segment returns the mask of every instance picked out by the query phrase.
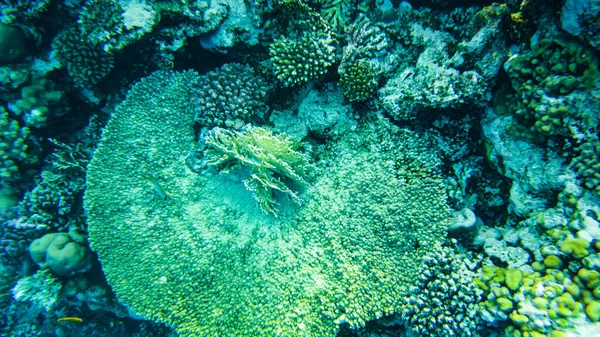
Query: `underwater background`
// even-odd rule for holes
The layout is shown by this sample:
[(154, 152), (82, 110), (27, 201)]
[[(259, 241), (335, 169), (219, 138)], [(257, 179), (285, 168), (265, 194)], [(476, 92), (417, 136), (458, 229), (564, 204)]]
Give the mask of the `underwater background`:
[(533, 337), (600, 336), (600, 171), (598, 127), (600, 119), (600, 0), (419, 1), (363, 0), (1, 0), (0, 31), (0, 336), (167, 336), (171, 337), (236, 336), (364, 337), (389, 336), (496, 336)]

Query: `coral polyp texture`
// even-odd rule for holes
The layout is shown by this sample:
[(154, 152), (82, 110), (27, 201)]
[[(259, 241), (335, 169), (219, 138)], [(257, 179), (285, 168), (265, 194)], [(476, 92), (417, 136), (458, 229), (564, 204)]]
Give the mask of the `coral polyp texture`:
[(229, 63), (202, 76), (198, 82), (197, 89), (198, 111), (195, 118), (201, 126), (209, 128), (217, 126), (240, 129), (249, 122), (263, 120), (267, 112), (267, 103), (272, 86), (268, 83), (249, 66), (236, 63)]
[(284, 86), (292, 86), (305, 83), (310, 80), (315, 80), (325, 74), (329, 67), (333, 64), (335, 56), (335, 41), (331, 33), (325, 28), (321, 28), (317, 26), (311, 26), (306, 28), (298, 37), (294, 38), (283, 37), (279, 38), (272, 43), (269, 50), (274, 73)]
[(382, 0), (0, 0), (0, 336), (191, 337), (600, 337), (600, 33), (600, 0), (420, 1)]
[[(384, 120), (346, 137), (330, 150), (331, 164), (317, 170), (305, 204), (281, 203), (277, 218), (260, 210), (238, 176), (192, 171), (186, 166), (186, 159), (194, 147), (193, 117), (189, 87), (199, 79), (195, 73), (157, 72), (143, 79), (132, 88), (124, 102), (118, 106), (89, 165), (85, 198), (91, 247), (97, 252), (108, 280), (120, 300), (136, 315), (172, 326), (181, 336), (335, 336), (342, 322), (358, 328), (370, 320), (398, 311), (402, 297), (418, 279), (421, 258), (445, 238), (448, 213), (437, 153), (427, 150), (429, 143), (415, 134), (390, 125)], [(235, 162), (224, 152), (207, 150), (208, 159), (228, 167), (244, 156), (255, 166), (261, 165), (291, 180), (301, 180), (306, 158), (294, 151), (294, 140), (259, 129), (251, 129), (245, 134), (231, 134), (217, 129), (211, 137), (227, 137), (219, 142), (215, 139), (207, 142), (239, 147)]]

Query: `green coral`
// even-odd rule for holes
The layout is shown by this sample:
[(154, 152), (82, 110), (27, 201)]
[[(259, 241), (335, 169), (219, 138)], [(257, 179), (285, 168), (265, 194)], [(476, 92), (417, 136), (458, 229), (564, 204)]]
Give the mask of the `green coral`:
[(40, 148), (37, 139), (31, 135), (30, 129), (26, 126), (21, 125), (18, 119), (13, 118), (4, 108), (0, 106), (0, 179), (2, 183), (7, 185), (16, 181), (20, 178), (19, 172), (23, 165), (31, 165), (37, 163), (39, 159)]
[(275, 76), (282, 82), (284, 86), (292, 86), (305, 83), (310, 80), (314, 80), (325, 74), (329, 66), (333, 64), (335, 56), (334, 40), (331, 32), (324, 28), (320, 28), (316, 26), (307, 27), (301, 35), (294, 39), (283, 37), (276, 39), (271, 45), (269, 51)]
[(592, 88), (598, 73), (598, 62), (593, 53), (575, 42), (565, 42), (549, 39), (543, 39), (536, 45), (532, 46), (532, 50), (510, 58), (505, 65), (515, 94), (496, 99), (496, 103), (510, 98), (509, 106), (515, 117), (509, 131), (513, 134), (532, 141), (539, 141), (550, 136), (570, 136), (569, 125), (573, 124), (577, 119), (584, 119), (576, 106), (568, 96), (575, 91), (585, 92)]
[(79, 236), (75, 233), (71, 234), (63, 233), (50, 233), (32, 242), (29, 248), (32, 259), (42, 268), (48, 268), (59, 275), (70, 275), (81, 272), (87, 271), (91, 266), (91, 253), (85, 243), (75, 241), (75, 239), (79, 240)]
[(98, 83), (110, 73), (114, 66), (114, 56), (104, 51), (100, 45), (94, 45), (82, 37), (82, 32), (77, 28), (72, 28), (59, 34), (53, 41), (52, 45), (57, 58), (67, 70), (69, 75), (77, 86), (85, 89), (92, 87)]
[(368, 60), (359, 60), (347, 66), (346, 66), (344, 70), (340, 72), (340, 86), (345, 98), (352, 102), (359, 102), (364, 101), (370, 97), (374, 93), (377, 88), (377, 74)]
[[(97, 253), (109, 282), (120, 301), (136, 314), (171, 326), (182, 336), (277, 336), (334, 337), (343, 322), (355, 327), (400, 309), (403, 297), (418, 278), (422, 258), (445, 238), (449, 212), (442, 180), (438, 174), (440, 160), (424, 138), (381, 121), (345, 136), (341, 142), (330, 147), (324, 156), (329, 159), (321, 165), (301, 207), (282, 203), (278, 219), (268, 215), (257, 208), (252, 195), (235, 178), (206, 171), (195, 173), (186, 164), (195, 146), (193, 105), (190, 101), (191, 89), (198, 80), (198, 74), (157, 72), (137, 83), (112, 115), (88, 169), (85, 202), (88, 218), (90, 244)], [(168, 197), (160, 198), (145, 178), (151, 176), (158, 180)]]
[(573, 159), (570, 165), (572, 170), (575, 172), (586, 188), (600, 194), (600, 162), (599, 158), (600, 152), (600, 142), (595, 134), (584, 138), (581, 143), (576, 149), (576, 155)]
[(241, 132), (233, 132), (220, 128), (214, 128), (208, 135), (205, 141), (209, 148), (204, 152), (206, 163), (211, 166), (216, 166), (222, 173), (229, 173), (233, 170), (244, 167), (250, 168), (249, 177), (244, 182), (247, 189), (254, 192), (254, 196), (260, 208), (266, 213), (277, 214), (276, 203), (274, 196), (274, 191), (279, 191), (290, 197), (296, 204), (301, 204), (299, 196), (291, 188), (287, 186), (286, 181), (291, 181), (302, 186), (308, 186), (305, 177), (311, 170), (307, 156), (298, 151), (303, 145), (297, 138), (283, 134), (274, 134), (270, 131), (257, 127), (251, 127)]

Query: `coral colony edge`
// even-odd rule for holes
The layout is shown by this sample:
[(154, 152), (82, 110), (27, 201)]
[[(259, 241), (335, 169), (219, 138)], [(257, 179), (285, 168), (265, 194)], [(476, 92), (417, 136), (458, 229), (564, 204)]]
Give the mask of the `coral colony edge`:
[(3, 0), (0, 9), (0, 337), (496, 337), (600, 337), (600, 0), (417, 1), (371, 0)]

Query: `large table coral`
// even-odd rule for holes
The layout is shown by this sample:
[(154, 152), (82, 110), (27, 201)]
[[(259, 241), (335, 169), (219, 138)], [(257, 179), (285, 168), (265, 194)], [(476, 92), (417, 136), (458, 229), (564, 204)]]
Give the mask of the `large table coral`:
[(177, 73), (157, 72), (142, 80), (131, 89), (126, 100), (116, 109), (88, 169), (85, 205), (88, 214), (90, 243), (98, 255), (108, 280), (120, 300), (138, 315), (170, 325), (182, 336), (334, 336), (343, 322), (357, 328), (370, 320), (399, 310), (402, 297), (417, 279), (421, 258), (445, 237), (448, 211), (443, 184), (436, 171), (439, 160), (428, 149), (426, 140), (381, 121), (346, 136), (337, 144), (330, 145), (317, 169), (312, 185), (302, 196), (305, 205), (299, 206), (282, 198), (279, 217), (263, 214), (237, 174), (220, 175), (210, 169), (197, 174), (186, 167), (186, 160), (194, 146), (194, 114), (189, 90), (199, 77), (193, 72)]

